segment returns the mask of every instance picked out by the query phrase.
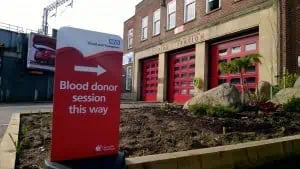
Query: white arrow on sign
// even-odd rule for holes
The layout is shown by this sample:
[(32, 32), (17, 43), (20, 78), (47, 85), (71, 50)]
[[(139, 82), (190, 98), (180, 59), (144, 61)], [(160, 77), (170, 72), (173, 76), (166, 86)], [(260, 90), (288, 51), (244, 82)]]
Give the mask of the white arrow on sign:
[(106, 70), (102, 67), (99, 65), (96, 67), (80, 66), (75, 65), (74, 70), (75, 71), (80, 72), (84, 72), (97, 73), (97, 77), (98, 76), (106, 72)]

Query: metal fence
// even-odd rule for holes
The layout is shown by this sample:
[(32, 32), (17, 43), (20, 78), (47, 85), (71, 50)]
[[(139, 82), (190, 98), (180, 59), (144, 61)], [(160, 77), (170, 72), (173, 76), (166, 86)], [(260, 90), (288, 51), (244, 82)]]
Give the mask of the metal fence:
[(39, 32), (31, 29), (27, 29), (26, 27), (26, 29), (22, 27), (9, 24), (1, 22), (0, 23), (0, 29), (3, 29), (19, 33), (28, 33), (32, 32), (37, 33)]

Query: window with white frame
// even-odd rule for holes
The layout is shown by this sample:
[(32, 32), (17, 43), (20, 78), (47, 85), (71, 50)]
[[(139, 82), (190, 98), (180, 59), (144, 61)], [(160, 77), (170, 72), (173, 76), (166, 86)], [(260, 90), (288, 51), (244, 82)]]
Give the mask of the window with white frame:
[(142, 21), (142, 29), (141, 40), (146, 40), (148, 37), (148, 16), (147, 16), (143, 18)]
[(187, 22), (191, 21), (191, 20), (195, 19), (196, 16), (195, 11), (195, 4), (196, 4), (195, 0), (185, 0), (184, 15), (184, 21)]
[(132, 66), (128, 66), (126, 72), (126, 90), (129, 91), (131, 90), (132, 84)]
[(174, 1), (169, 2), (167, 6), (167, 28), (168, 30), (174, 28), (175, 28), (176, 24), (176, 0), (172, 0)]
[(216, 9), (220, 8), (221, 6), (221, 0), (206, 0), (206, 11), (207, 13)]
[(160, 9), (156, 10), (153, 14), (153, 34), (154, 36), (160, 34)]
[(131, 49), (133, 44), (133, 29), (130, 29), (128, 32), (128, 49)]

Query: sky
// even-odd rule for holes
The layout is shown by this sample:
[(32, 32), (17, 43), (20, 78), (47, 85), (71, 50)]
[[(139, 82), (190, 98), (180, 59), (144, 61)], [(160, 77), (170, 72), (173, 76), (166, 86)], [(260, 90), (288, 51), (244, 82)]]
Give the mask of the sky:
[[(49, 17), (49, 30), (53, 28), (57, 29), (63, 26), (70, 26), (78, 28), (114, 34), (120, 35), (122, 38), (123, 34), (123, 22), (129, 18), (134, 15), (135, 9), (135, 5), (139, 3), (142, 0), (74, 0), (73, 8), (69, 7), (65, 7), (70, 3), (63, 5), (58, 9), (56, 17), (55, 16)], [(18, 26), (23, 27), (28, 29), (37, 30), (41, 28), (43, 12), (43, 8), (55, 1), (56, 0), (0, 0), (1, 9), (0, 10), (0, 26), (1, 28), (1, 23), (5, 23)], [(49, 16), (53, 15), (56, 11), (54, 10)]]

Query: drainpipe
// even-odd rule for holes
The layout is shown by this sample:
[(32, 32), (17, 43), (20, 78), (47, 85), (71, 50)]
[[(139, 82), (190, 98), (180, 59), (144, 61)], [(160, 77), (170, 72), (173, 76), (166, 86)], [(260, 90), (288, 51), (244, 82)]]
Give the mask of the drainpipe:
[(0, 97), (2, 103), (3, 101), (3, 90), (1, 88), (1, 92)]
[(39, 90), (35, 89), (34, 94), (34, 101), (38, 101), (38, 91)]
[(6, 91), (6, 101), (8, 101), (10, 97), (10, 90), (8, 88)]

